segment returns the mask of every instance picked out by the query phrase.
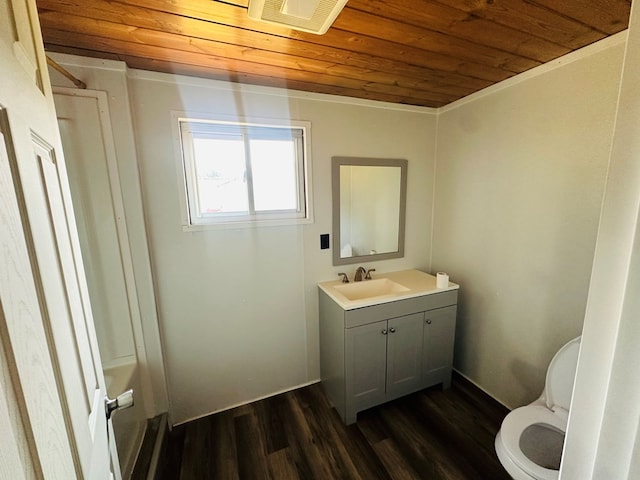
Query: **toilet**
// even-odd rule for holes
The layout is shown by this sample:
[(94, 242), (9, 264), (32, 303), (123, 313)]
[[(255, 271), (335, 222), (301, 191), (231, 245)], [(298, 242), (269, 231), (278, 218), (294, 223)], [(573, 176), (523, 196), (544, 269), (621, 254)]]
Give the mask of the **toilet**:
[(506, 416), (496, 437), (495, 446), (497, 455), (504, 468), (514, 480), (558, 480), (559, 469), (574, 381), (580, 344), (580, 336), (566, 343), (556, 354), (548, 367), (544, 390), (540, 398), (526, 406), (515, 409)]

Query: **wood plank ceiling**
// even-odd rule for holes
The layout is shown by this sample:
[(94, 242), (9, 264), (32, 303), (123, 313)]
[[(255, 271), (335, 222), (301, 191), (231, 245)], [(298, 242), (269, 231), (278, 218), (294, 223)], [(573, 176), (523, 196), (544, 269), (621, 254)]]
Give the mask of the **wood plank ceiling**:
[(325, 35), (315, 35), (251, 20), (247, 16), (247, 0), (37, 0), (46, 50), (124, 61), (133, 68), (187, 75), (422, 106), (439, 107), (627, 28), (631, 0), (351, 0)]

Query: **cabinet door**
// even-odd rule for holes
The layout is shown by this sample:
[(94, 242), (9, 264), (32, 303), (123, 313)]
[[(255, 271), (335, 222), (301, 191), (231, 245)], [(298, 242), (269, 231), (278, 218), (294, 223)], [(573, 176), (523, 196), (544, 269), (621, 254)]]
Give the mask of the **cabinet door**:
[(454, 306), (450, 306), (443, 308), (427, 311), (425, 317), (423, 347), (423, 385), (427, 386), (442, 382), (445, 388), (450, 386), (455, 332), (456, 312), (458, 307)]
[(386, 354), (387, 321), (381, 321), (346, 330), (345, 367), (346, 398), (349, 409), (358, 411), (384, 402), (385, 398)]
[(418, 313), (388, 320), (387, 361), (387, 399), (395, 398), (420, 389), (421, 379), (423, 340), (423, 313)]

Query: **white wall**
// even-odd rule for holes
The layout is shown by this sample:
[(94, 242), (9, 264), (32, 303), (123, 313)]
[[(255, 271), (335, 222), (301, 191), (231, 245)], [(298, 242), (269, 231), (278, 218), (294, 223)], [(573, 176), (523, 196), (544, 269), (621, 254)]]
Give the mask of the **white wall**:
[(542, 391), (547, 364), (560, 346), (581, 333), (613, 127), (624, 41), (624, 33), (441, 109), (438, 121), (436, 183), (432, 254), (433, 269), (445, 271), (461, 286), (454, 367), (507, 406), (514, 407), (533, 401)]
[[(335, 155), (408, 158), (409, 170), (406, 258), (366, 265), (384, 271), (428, 266), (435, 122), (434, 110), (360, 101), (346, 101), (323, 95), (297, 94), (275, 89), (237, 86), (226, 83), (136, 71), (131, 73), (129, 85), (131, 93), (145, 206), (169, 389), (173, 424), (319, 379), (317, 282), (334, 278), (339, 270), (352, 274), (357, 266), (332, 268), (331, 250), (320, 250), (319, 234), (331, 232), (331, 157)], [(247, 119), (262, 117), (311, 121), (311, 152), (313, 164), (314, 224), (299, 226), (234, 229), (183, 232), (181, 225), (178, 165), (170, 111), (180, 111)]]

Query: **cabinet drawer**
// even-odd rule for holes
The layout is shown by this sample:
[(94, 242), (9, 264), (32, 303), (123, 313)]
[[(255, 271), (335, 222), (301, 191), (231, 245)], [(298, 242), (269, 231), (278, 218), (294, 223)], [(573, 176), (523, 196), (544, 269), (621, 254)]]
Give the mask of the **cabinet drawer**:
[(351, 328), (378, 321), (444, 307), (457, 304), (457, 290), (444, 291), (445, 292), (410, 298), (352, 310), (345, 311), (345, 328)]

